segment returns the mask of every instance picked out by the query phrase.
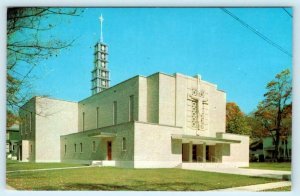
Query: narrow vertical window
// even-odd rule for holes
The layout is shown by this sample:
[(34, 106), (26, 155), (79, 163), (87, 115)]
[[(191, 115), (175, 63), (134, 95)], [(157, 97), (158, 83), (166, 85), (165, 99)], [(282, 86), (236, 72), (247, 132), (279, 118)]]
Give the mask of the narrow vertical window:
[(25, 118), (25, 135), (27, 133), (28, 127), (28, 115), (26, 113)]
[(96, 144), (94, 140), (93, 142), (93, 149), (92, 149), (94, 153), (96, 150)]
[(67, 145), (65, 143), (64, 148), (64, 154), (66, 154), (67, 150)]
[(122, 139), (122, 151), (126, 151), (126, 138), (124, 136)]
[(113, 104), (113, 124), (116, 125), (117, 123), (117, 101), (114, 101)]
[(32, 143), (30, 146), (30, 153), (32, 154), (33, 149), (32, 148)]
[(76, 152), (77, 151), (76, 146), (76, 144), (74, 144), (74, 152)]
[(99, 128), (99, 107), (97, 107), (96, 110), (96, 128)]
[(22, 135), (23, 124), (22, 119), (21, 117), (21, 120), (19, 130), (20, 128), (19, 132), (20, 130), (20, 135)]
[(84, 132), (85, 129), (85, 112), (83, 112), (82, 115), (82, 128)]
[(30, 127), (29, 132), (32, 132), (32, 122), (33, 120), (32, 115), (33, 117), (32, 112), (30, 112), (30, 123), (29, 121)]
[(133, 121), (134, 119), (134, 97), (132, 94), (129, 98), (129, 121)]
[(82, 154), (83, 150), (82, 143), (80, 143), (80, 151)]

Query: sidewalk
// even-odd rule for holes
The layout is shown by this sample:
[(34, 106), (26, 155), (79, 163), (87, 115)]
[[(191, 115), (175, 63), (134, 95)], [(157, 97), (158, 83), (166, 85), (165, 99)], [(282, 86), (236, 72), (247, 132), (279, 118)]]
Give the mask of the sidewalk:
[(38, 171), (42, 171), (57, 170), (72, 169), (85, 168), (92, 167), (96, 167), (94, 166), (79, 166), (77, 167), (71, 167), (55, 168), (51, 168), (37, 169), (23, 170), (7, 171), (5, 172), (8, 173), (23, 172), (27, 172)]
[(287, 171), (271, 170), (254, 169), (236, 168), (200, 168), (202, 167), (191, 169), (194, 170), (211, 172), (224, 173), (229, 174), (242, 175), (260, 177), (264, 177), (278, 179), (282, 180), (282, 179), (288, 175), (291, 175), (291, 171)]
[(247, 186), (237, 187), (223, 189), (211, 190), (214, 191), (244, 191), (255, 192), (267, 190), (277, 188), (289, 186), (290, 186), (293, 184), (289, 181), (281, 181), (283, 182), (278, 182), (262, 184), (254, 185)]
[(17, 190), (12, 187), (6, 184), (6, 190)]

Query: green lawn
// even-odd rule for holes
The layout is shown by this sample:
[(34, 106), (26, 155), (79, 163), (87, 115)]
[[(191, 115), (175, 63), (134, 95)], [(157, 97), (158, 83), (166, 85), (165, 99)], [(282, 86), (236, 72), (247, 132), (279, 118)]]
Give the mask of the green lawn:
[(272, 182), (278, 181), (279, 180), (265, 178), (251, 177), (244, 176), (196, 171), (177, 169), (130, 169), (107, 167), (91, 167), (88, 168), (60, 170), (44, 171), (7, 173), (6, 179), (7, 184), (19, 190), (114, 190), (149, 191), (201, 191), (257, 184)]
[(23, 162), (8, 160), (6, 160), (6, 170), (8, 171), (23, 170), (38, 169), (51, 168), (55, 168), (70, 167), (85, 166), (81, 164), (76, 164), (58, 163), (35, 163)]
[(252, 169), (259, 169), (274, 170), (291, 171), (291, 163), (283, 162), (285, 163), (273, 163), (262, 162), (258, 163), (250, 163), (249, 167), (247, 168)]
[(277, 188), (265, 190), (264, 192), (279, 192), (282, 191), (280, 192), (285, 191), (283, 192), (291, 191), (291, 186), (289, 186), (285, 187)]

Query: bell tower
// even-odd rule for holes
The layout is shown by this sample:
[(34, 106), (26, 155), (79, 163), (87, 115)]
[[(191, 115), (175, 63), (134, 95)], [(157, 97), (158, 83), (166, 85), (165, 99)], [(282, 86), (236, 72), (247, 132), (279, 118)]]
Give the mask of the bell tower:
[(108, 58), (108, 46), (103, 42), (102, 25), (102, 24), (104, 20), (101, 13), (100, 19), (99, 17), (100, 23), (100, 41), (95, 44), (94, 51), (94, 66), (92, 72), (92, 78), (91, 83), (92, 81), (92, 86), (91, 90), (93, 95), (102, 91), (108, 88), (109, 88), (109, 81)]

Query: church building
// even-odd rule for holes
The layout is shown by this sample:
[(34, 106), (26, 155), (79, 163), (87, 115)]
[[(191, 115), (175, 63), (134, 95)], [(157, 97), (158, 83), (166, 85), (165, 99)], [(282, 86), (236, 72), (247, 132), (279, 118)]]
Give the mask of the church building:
[(193, 77), (176, 73), (171, 75), (158, 72), (146, 77), (137, 75), (111, 87), (110, 86), (108, 63), (108, 47), (103, 41), (101, 32), (101, 40), (95, 45), (94, 54), (94, 65), (92, 71), (92, 95), (78, 102), (72, 102), (44, 97), (34, 97), (21, 107), (20, 112), (21, 121), (20, 126), (20, 131), (22, 139), (19, 149), (19, 156), (22, 161), (43, 162), (67, 162), (131, 168), (183, 168), (187, 169), (201, 167), (247, 167), (249, 163), (249, 136), (225, 133), (226, 121), (226, 93), (218, 89), (216, 85), (203, 80), (199, 75)]

